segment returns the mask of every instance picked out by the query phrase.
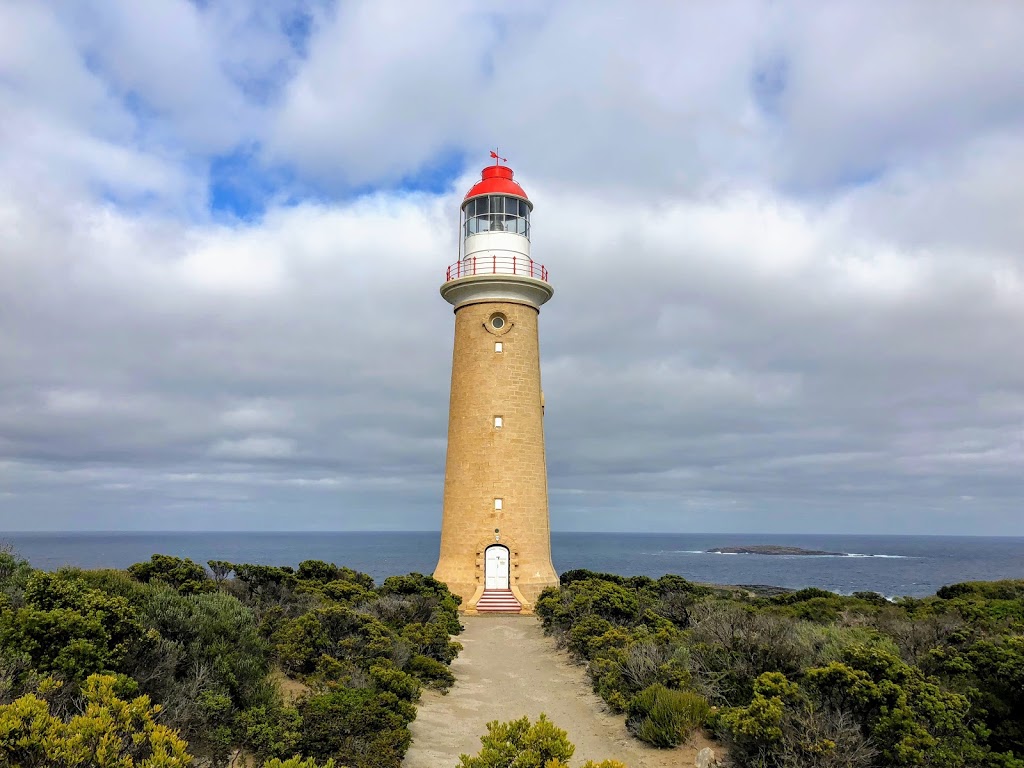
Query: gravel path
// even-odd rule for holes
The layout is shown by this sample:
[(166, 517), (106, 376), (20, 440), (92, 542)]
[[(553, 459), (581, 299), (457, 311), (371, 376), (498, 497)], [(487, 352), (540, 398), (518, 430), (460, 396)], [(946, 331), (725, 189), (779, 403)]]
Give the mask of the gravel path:
[(541, 712), (566, 732), (577, 748), (570, 765), (580, 766), (587, 760), (618, 759), (631, 768), (663, 768), (694, 765), (695, 751), (709, 744), (699, 739), (672, 751), (648, 748), (628, 735), (622, 717), (608, 713), (602, 701), (592, 692), (583, 667), (572, 663), (565, 652), (556, 650), (553, 640), (545, 636), (535, 616), (463, 616), (464, 632), (458, 639), (465, 647), (451, 667), (458, 681), (446, 696), (429, 690), (422, 695), (417, 719), (411, 725), (413, 741), (402, 768), (456, 768), (460, 753), (475, 754), (480, 750), (479, 737), (486, 732), (486, 723), (493, 720), (507, 721), (527, 715), (534, 721)]

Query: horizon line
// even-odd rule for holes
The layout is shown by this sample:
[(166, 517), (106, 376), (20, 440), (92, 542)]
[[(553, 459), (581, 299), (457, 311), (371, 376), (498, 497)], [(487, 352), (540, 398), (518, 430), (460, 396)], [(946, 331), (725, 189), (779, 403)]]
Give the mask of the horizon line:
[[(254, 530), (234, 529), (215, 530), (191, 529), (67, 529), (63, 530), (14, 530), (0, 531), (0, 540), (7, 535), (127, 534), (138, 535), (183, 534), (301, 534), (305, 535), (324, 534), (441, 534), (440, 530), (429, 530), (383, 529), (379, 530), (361, 529), (258, 529)], [(800, 531), (778, 532), (676, 531), (611, 531), (551, 530), (553, 534), (652, 536), (718, 535), (725, 536), (838, 536), (960, 538), (1024, 538), (1024, 534), (929, 533), (866, 533), (812, 532)]]

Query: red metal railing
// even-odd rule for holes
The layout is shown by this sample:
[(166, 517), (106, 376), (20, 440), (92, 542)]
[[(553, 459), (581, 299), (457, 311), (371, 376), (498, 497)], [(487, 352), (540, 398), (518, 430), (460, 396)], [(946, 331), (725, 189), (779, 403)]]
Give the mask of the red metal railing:
[(500, 256), (491, 254), (470, 256), (451, 265), (447, 268), (446, 281), (475, 275), (504, 274), (525, 276), (548, 282), (548, 270), (542, 265), (525, 256)]

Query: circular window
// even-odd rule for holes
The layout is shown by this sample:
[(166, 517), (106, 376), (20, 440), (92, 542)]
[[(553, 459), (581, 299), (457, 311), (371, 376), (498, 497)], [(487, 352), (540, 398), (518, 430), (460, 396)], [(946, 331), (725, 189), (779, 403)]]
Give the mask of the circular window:
[(503, 315), (497, 314), (492, 316), (490, 320), (492, 328), (496, 330), (502, 329), (505, 325), (505, 319)]

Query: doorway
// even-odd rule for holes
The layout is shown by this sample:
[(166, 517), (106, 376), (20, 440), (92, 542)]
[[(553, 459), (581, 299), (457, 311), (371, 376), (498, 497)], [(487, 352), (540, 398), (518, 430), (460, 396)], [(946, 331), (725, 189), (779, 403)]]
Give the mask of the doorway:
[(496, 589), (505, 590), (509, 589), (509, 551), (507, 547), (500, 545), (492, 545), (485, 550), (485, 590)]

